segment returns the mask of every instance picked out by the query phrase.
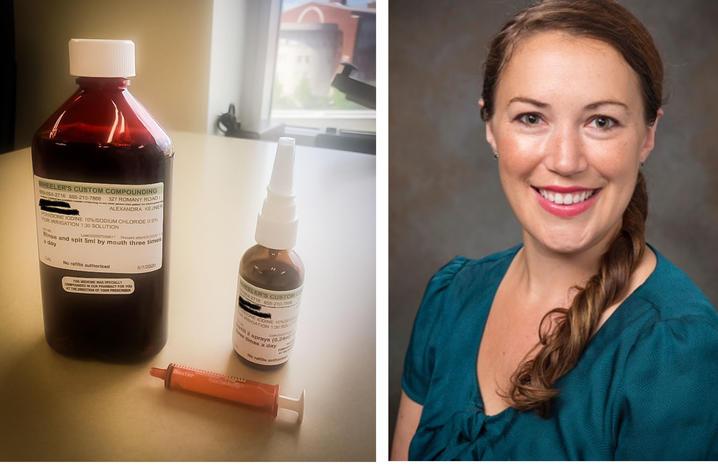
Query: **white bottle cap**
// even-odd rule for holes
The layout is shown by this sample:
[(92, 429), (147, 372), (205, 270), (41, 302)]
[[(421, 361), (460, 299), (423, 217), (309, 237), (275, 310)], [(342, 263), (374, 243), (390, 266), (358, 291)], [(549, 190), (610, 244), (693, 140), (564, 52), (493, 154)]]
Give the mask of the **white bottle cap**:
[(298, 223), (293, 186), (294, 152), (295, 142), (293, 138), (281, 137), (279, 141), (270, 182), (261, 212), (258, 216), (255, 238), (257, 243), (267, 248), (279, 250), (286, 250), (293, 249), (296, 243)]
[(81, 77), (126, 78), (135, 76), (135, 52), (134, 43), (129, 40), (83, 39), (70, 39), (69, 44), (69, 53), (70, 75)]

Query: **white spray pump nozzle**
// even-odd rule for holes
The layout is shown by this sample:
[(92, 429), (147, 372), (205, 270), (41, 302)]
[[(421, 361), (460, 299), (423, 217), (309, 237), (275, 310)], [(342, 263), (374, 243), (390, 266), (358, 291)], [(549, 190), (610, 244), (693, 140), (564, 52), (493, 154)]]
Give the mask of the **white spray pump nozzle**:
[(304, 405), (305, 394), (305, 390), (303, 390), (299, 398), (293, 398), (281, 395), (279, 395), (278, 400), (278, 408), (296, 412), (298, 416), (297, 424), (301, 424), (303, 419)]
[(285, 250), (293, 249), (296, 243), (298, 219), (297, 220), (293, 184), (294, 162), (294, 152), (295, 142), (293, 138), (281, 137), (278, 144), (271, 177), (262, 209), (258, 217), (255, 238), (257, 243), (270, 249)]
[(294, 151), (295, 142), (294, 138), (282, 137), (279, 140), (271, 178), (268, 190), (276, 194), (284, 196), (294, 196), (293, 187)]

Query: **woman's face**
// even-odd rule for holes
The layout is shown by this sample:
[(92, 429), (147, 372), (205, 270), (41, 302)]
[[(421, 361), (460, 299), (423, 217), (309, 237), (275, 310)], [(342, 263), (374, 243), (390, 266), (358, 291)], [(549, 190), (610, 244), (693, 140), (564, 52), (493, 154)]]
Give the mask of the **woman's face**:
[(556, 32), (533, 34), (519, 43), (500, 76), (495, 96), (494, 115), (487, 124), (487, 139), (499, 156), (499, 172), (502, 185), (509, 202), (524, 230), (530, 237), (554, 252), (575, 254), (610, 239), (620, 228), (622, 215), (631, 198), (640, 166), (653, 148), (656, 123), (650, 127), (645, 122), (639, 78), (618, 52), (606, 43)]

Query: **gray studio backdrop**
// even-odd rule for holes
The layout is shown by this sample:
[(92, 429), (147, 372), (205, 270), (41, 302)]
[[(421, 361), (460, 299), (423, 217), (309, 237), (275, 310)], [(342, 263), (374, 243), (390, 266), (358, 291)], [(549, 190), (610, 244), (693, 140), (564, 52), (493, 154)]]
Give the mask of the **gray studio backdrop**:
[[(423, 291), (432, 274), (455, 255), (478, 258), (521, 242), (520, 229), (504, 197), (476, 103), (482, 86), (481, 67), (485, 59), (488, 42), (510, 15), (530, 2), (517, 0), (392, 0), (389, 4), (389, 383), (390, 440), (393, 433), (400, 394), (400, 376), (413, 322)], [(648, 241), (688, 274), (716, 306), (718, 302), (718, 64), (718, 0), (622, 0), (624, 4), (649, 28), (663, 57), (666, 72), (665, 93), (668, 97), (663, 120), (659, 124), (656, 146), (644, 170), (649, 191)]]

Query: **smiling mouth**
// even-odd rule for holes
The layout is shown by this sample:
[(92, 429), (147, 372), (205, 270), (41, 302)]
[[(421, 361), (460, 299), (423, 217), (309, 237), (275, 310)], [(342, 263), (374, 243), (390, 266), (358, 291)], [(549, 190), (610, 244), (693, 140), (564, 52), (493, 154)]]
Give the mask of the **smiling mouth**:
[(581, 203), (589, 199), (597, 194), (601, 191), (601, 188), (591, 189), (584, 189), (576, 191), (560, 193), (556, 191), (532, 186), (533, 189), (545, 199), (555, 205), (568, 206)]

